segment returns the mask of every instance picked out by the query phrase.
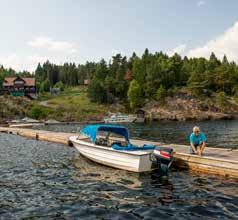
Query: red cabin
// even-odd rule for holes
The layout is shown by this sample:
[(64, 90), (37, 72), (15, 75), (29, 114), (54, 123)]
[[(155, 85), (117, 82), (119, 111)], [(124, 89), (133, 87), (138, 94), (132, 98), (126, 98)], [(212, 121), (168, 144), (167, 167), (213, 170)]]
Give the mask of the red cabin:
[(15, 96), (34, 95), (36, 94), (36, 91), (35, 78), (20, 77), (18, 76), (16, 77), (8, 77), (4, 78), (3, 86), (3, 90)]

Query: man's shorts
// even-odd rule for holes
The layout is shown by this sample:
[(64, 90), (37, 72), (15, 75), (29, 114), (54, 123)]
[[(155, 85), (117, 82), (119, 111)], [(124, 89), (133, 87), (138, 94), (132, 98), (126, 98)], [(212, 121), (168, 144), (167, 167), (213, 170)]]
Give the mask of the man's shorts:
[[(195, 154), (195, 152), (194, 152), (192, 147), (190, 145), (189, 153), (191, 154)], [(201, 145), (194, 145), (196, 150), (197, 150), (197, 147)]]

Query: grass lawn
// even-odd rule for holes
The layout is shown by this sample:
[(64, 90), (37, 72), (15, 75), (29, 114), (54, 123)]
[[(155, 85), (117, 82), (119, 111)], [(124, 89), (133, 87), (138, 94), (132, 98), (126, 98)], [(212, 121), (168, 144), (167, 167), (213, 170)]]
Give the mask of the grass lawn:
[(56, 96), (52, 96), (49, 92), (42, 95), (38, 101), (34, 104), (43, 108), (47, 108), (47, 118), (53, 118), (58, 120), (71, 121), (97, 120), (102, 119), (107, 113), (109, 109), (109, 105), (104, 105), (91, 102), (87, 96), (87, 92), (85, 87), (81, 86), (77, 87), (67, 88), (63, 92)]

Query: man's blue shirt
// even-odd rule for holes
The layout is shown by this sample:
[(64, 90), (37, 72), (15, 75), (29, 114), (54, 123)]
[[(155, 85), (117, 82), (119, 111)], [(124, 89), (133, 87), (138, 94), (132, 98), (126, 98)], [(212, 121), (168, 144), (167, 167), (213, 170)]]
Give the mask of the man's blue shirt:
[(193, 133), (192, 132), (190, 136), (189, 140), (190, 138), (190, 143), (194, 143), (192, 144), (197, 145), (201, 144), (201, 142), (205, 142), (206, 141), (206, 137), (204, 133), (200, 132), (198, 136), (197, 136)]

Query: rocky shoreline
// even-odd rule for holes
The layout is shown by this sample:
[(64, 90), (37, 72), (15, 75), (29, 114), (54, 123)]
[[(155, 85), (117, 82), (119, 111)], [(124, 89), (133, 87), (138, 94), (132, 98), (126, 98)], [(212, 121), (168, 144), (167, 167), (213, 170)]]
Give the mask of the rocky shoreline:
[(164, 120), (173, 121), (188, 121), (192, 120), (196, 121), (213, 120), (233, 120), (238, 119), (238, 117), (237, 115), (221, 113), (216, 113), (208, 111), (186, 111), (188, 112), (180, 111), (168, 111), (164, 109), (159, 109), (156, 111), (152, 111), (146, 112), (146, 118), (147, 120), (158, 121)]
[(167, 97), (164, 104), (159, 104), (155, 101), (149, 102), (142, 108), (145, 112), (145, 116), (147, 120), (157, 121), (162, 120), (181, 121), (198, 120), (196, 121), (211, 120), (231, 120), (238, 119), (238, 103), (235, 103), (231, 100), (227, 100), (229, 107), (228, 111), (224, 112), (221, 111), (216, 104), (215, 100), (213, 98), (207, 99), (198, 99), (186, 93), (180, 93), (173, 97)]

